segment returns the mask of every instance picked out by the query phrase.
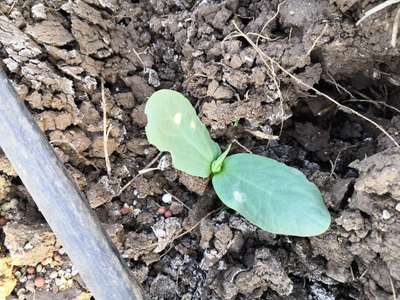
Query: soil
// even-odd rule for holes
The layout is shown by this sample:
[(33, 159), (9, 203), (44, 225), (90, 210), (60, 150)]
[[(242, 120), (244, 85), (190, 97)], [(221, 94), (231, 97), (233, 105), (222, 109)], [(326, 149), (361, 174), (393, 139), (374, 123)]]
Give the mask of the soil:
[[(1, 0), (0, 5), (0, 56), (7, 74), (79, 187), (84, 193), (136, 278), (141, 282), (149, 299), (391, 299), (400, 293), (400, 151), (387, 136), (370, 123), (342, 109), (295, 81), (276, 68), (274, 77), (257, 52), (243, 37), (228, 35), (236, 30), (235, 25), (250, 36), (263, 52), (303, 81), (379, 124), (400, 144), (400, 50), (390, 44), (396, 7), (390, 7), (355, 25), (364, 12), (383, 1), (335, 0), (288, 0), (279, 6), (277, 0), (141, 1), (117, 0)], [(258, 229), (236, 213), (223, 206), (207, 182), (178, 172), (172, 168), (168, 154), (160, 155), (146, 140), (144, 107), (147, 97), (159, 88), (170, 88), (182, 92), (190, 99), (214, 138), (223, 148), (234, 140), (254, 153), (273, 158), (299, 169), (320, 187), (332, 216), (332, 226), (324, 235), (309, 238), (273, 235)], [(0, 257), (11, 256), (16, 287), (8, 299), (90, 299), (90, 294), (5, 156), (0, 155)], [(108, 144), (113, 175), (108, 178), (104, 159), (101, 83), (104, 79), (108, 120), (112, 127)], [(121, 188), (154, 160), (160, 170), (139, 176), (120, 194)], [(235, 144), (234, 152), (245, 151)]]

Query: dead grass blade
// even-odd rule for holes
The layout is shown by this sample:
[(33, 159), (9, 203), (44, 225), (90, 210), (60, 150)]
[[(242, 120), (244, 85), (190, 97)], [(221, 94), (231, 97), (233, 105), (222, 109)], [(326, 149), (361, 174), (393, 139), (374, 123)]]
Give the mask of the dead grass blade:
[(388, 0), (374, 7), (366, 12), (361, 19), (357, 21), (356, 26), (357, 26), (367, 18), (376, 13), (390, 6), (395, 4), (400, 3), (400, 0)]

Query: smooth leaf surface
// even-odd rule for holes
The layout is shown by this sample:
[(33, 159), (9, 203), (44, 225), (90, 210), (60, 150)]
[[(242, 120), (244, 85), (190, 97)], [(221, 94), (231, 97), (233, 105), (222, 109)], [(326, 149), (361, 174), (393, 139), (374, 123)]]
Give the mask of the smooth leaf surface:
[(229, 156), (224, 160), (222, 171), (214, 175), (212, 180), (216, 193), (225, 204), (238, 212), (248, 220), (262, 229), (272, 233), (299, 236), (312, 236), (320, 234), (327, 230), (330, 224), (330, 215), (323, 202), (322, 196), (317, 187), (306, 178), (304, 174), (296, 169), (268, 158), (256, 155), (243, 153)]
[(211, 138), (206, 127), (199, 119), (192, 105), (183, 95), (178, 92), (170, 90), (159, 90), (150, 97), (146, 105), (145, 110), (148, 121), (146, 128), (146, 134), (149, 142), (155, 146), (161, 151), (167, 151), (171, 153), (173, 166), (177, 169), (194, 176), (207, 177), (211, 174), (211, 163), (220, 155), (221, 151), (218, 145)]

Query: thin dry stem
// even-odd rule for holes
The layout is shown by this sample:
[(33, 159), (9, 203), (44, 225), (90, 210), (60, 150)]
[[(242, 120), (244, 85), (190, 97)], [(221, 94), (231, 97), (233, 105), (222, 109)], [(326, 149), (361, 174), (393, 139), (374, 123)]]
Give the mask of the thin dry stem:
[(18, 2), (20, 0), (15, 0), (12, 4), (8, 12), (7, 13), (8, 17), (10, 15), (13, 10), (15, 6)]
[(372, 15), (384, 9), (389, 6), (390, 6), (394, 4), (400, 3), (400, 0), (388, 0), (374, 7), (366, 12), (362, 18), (358, 21), (357, 20), (356, 26), (357, 26), (367, 18)]
[(197, 227), (201, 224), (202, 221), (206, 219), (211, 215), (221, 209), (221, 208), (217, 209), (216, 209), (210, 212), (206, 215), (199, 221), (195, 224), (189, 229), (178, 235), (172, 239), (170, 243), (171, 243), (180, 238), (191, 232)]
[(392, 34), (391, 41), (391, 45), (394, 49), (396, 47), (397, 41), (398, 32), (399, 28), (400, 18), (400, 8), (399, 8), (396, 13), (393, 24)]
[[(277, 10), (273, 16), (265, 23), (260, 32), (260, 36), (262, 36), (262, 34), (266, 28), (279, 14), (281, 5), (282, 5), (287, 1), (285, 0), (278, 4), (277, 9)], [(271, 38), (267, 35), (264, 37), (268, 40), (271, 40)], [(256, 45), (258, 45), (259, 39), (261, 37), (258, 37), (256, 41)]]
[(259, 55), (261, 59), (270, 70), (271, 68), (266, 61), (267, 58), (271, 64), (275, 65), (285, 74), (294, 80), (298, 84), (314, 92), (318, 95), (330, 101), (335, 104), (341, 110), (348, 113), (351, 113), (365, 120), (373, 125), (377, 128), (383, 133), (393, 142), (395, 146), (400, 148), (400, 146), (396, 140), (380, 125), (374, 121), (366, 117), (360, 113), (340, 103), (331, 97), (321, 92), (312, 86), (304, 82), (281, 66), (280, 64), (270, 57), (263, 52), (261, 50), (248, 36), (239, 29), (237, 25), (233, 22), (234, 25), (240, 35), (247, 40), (250, 45), (254, 48)]
[(350, 99), (343, 102), (363, 102), (370, 103), (378, 107), (381, 105), (393, 110), (393, 111), (397, 111), (395, 112), (400, 113), (400, 110), (397, 108), (384, 102), (384, 101), (369, 100), (363, 99)]
[(138, 59), (141, 63), (142, 64), (144, 73), (148, 72), (147, 71), (147, 69), (144, 62), (140, 56), (140, 55), (136, 50), (136, 49), (132, 47), (132, 50)]
[(121, 195), (123, 191), (124, 191), (139, 177), (147, 173), (152, 171), (159, 170), (159, 168), (151, 168), (151, 167), (154, 163), (158, 161), (162, 154), (162, 152), (160, 152), (155, 158), (151, 160), (149, 164), (146, 165), (143, 169), (138, 171), (138, 174), (133, 177), (129, 182), (124, 185), (114, 197), (117, 197)]
[(389, 279), (392, 291), (393, 300), (397, 300), (396, 289), (395, 289), (391, 275), (389, 273)]
[(351, 99), (343, 101), (344, 102), (364, 102), (374, 104), (378, 109), (380, 105), (381, 105), (393, 110), (394, 111), (398, 113), (400, 113), (400, 109), (397, 108), (391, 105), (390, 105), (383, 101), (379, 101), (371, 99), (371, 98), (364, 94), (356, 90), (352, 90), (355, 91), (353, 92), (366, 99), (358, 99), (347, 89), (335, 81), (333, 77), (329, 74), (328, 75), (331, 79), (332, 80), (327, 80), (327, 82), (334, 84), (339, 92), (341, 93), (341, 89), (343, 91), (349, 95)]
[(103, 117), (103, 145), (106, 167), (108, 178), (111, 178), (111, 163), (109, 157), (108, 146), (108, 142), (109, 134), (112, 126), (108, 126), (107, 117), (107, 107), (105, 94), (104, 89), (104, 81), (105, 80), (101, 79), (101, 97), (102, 101)]
[(170, 194), (172, 198), (182, 205), (187, 209), (190, 211), (193, 210), (188, 206), (182, 201), (177, 197), (167, 190), (165, 189), (164, 188), (164, 192)]
[(231, 142), (234, 143), (235, 143), (239, 146), (244, 150), (249, 153), (253, 153), (253, 152), (243, 145), (236, 139), (235, 139)]
[[(270, 58), (270, 63), (269, 65), (261, 55), (261, 58), (267, 68), (268, 68), (269, 72), (268, 74), (270, 78), (273, 82), (276, 88), (278, 95), (280, 103), (281, 117), (281, 123), (279, 136), (279, 138), (282, 133), (283, 129), (283, 122), (284, 112), (283, 103), (284, 99), (280, 89), (280, 84), (277, 78), (271, 59)], [(230, 38), (229, 39), (236, 37), (244, 36), (244, 34), (238, 27), (234, 21), (233, 23), (236, 28), (238, 32), (233, 32), (229, 34), (224, 38), (223, 43), (226, 39)], [(260, 49), (259, 48), (252, 40), (252, 44), (253, 44), (255, 48)], [(246, 35), (246, 39), (250, 40)]]
[(325, 32), (328, 27), (328, 24), (325, 24), (325, 25), (318, 37), (316, 38), (313, 44), (306, 54), (306, 58), (307, 57), (310, 55), (312, 51), (316, 46), (319, 40), (321, 39)]

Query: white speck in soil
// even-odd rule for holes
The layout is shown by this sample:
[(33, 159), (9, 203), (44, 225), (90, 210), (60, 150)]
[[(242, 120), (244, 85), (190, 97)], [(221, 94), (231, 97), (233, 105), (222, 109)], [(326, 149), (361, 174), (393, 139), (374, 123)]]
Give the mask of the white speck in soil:
[(387, 220), (391, 218), (391, 213), (390, 215), (389, 211), (385, 210), (383, 210), (382, 215), (382, 219)]
[(163, 195), (162, 198), (162, 202), (168, 204), (172, 203), (172, 195), (168, 193), (167, 193)]

